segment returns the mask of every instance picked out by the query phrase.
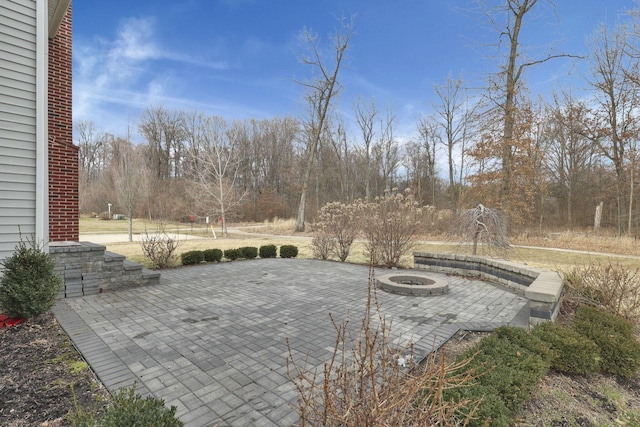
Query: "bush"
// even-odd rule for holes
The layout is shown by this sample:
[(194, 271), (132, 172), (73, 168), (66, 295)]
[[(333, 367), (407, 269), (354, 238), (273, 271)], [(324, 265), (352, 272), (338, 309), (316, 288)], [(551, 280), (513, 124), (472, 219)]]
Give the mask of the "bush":
[(340, 261), (344, 262), (348, 256), (353, 242), (358, 234), (360, 226), (359, 204), (354, 204), (346, 205), (339, 202), (329, 202), (321, 209), (312, 244), (314, 254), (318, 254), (320, 258), (326, 259), (329, 253), (335, 255)]
[(270, 245), (266, 245), (260, 246), (259, 250), (259, 254), (260, 258), (275, 258), (277, 255), (277, 246), (272, 244), (268, 244)]
[[(511, 412), (505, 405), (501, 397), (496, 395), (494, 390), (488, 387), (478, 384), (472, 386), (455, 388), (450, 390), (446, 390), (444, 394), (447, 400), (452, 399), (456, 402), (461, 402), (466, 400), (470, 402), (480, 402), (471, 417), (468, 426), (473, 427), (484, 427), (488, 420), (491, 427), (505, 427), (509, 426), (512, 416)], [(472, 406), (461, 407), (461, 415), (467, 417), (473, 408)]]
[(98, 426), (111, 427), (147, 426), (162, 427), (180, 427), (184, 424), (175, 417), (176, 407), (172, 405), (170, 409), (164, 408), (164, 401), (150, 396), (143, 399), (140, 395), (135, 394), (135, 386), (128, 388), (122, 388), (112, 396), (112, 405), (108, 407), (105, 411), (103, 419), (99, 421)]
[(600, 358), (598, 346), (590, 339), (580, 334), (575, 331), (552, 322), (545, 322), (534, 327), (531, 333), (544, 341), (553, 350), (553, 356), (551, 360), (551, 368), (559, 372), (571, 374), (584, 375), (590, 375), (598, 372), (600, 366), (599, 362)]
[(238, 249), (244, 259), (254, 259), (257, 257), (258, 253), (258, 248), (254, 247), (242, 247)]
[(242, 257), (242, 256), (241, 252), (237, 249), (226, 249), (228, 250), (224, 250), (224, 257), (229, 260), (232, 261), (236, 260)]
[(600, 366), (606, 372), (623, 377), (633, 377), (640, 367), (640, 344), (636, 339), (633, 333), (633, 324), (624, 318), (607, 313), (592, 307), (582, 306), (577, 310), (573, 323), (573, 327), (576, 332), (589, 338), (598, 346), (601, 355)]
[(9, 317), (20, 317), (27, 318), (40, 315), (48, 310), (53, 306), (55, 299), (63, 284), (61, 278), (54, 273), (55, 263), (50, 254), (46, 253), (33, 241), (27, 240), (26, 242), (21, 238), (13, 254), (2, 262), (4, 269), (3, 275), (0, 281), (0, 306)]
[(497, 395), (501, 397), (506, 407), (511, 411), (515, 413), (529, 397), (533, 389), (548, 371), (550, 363), (544, 360), (541, 356), (530, 351), (506, 338), (501, 338), (495, 334), (479, 342), (478, 350), (481, 352), (471, 364), (484, 363), (490, 366), (494, 366), (493, 370), (479, 379), (480, 383), (493, 389)]
[(422, 212), (414, 196), (407, 190), (406, 195), (401, 193), (388, 192), (382, 197), (376, 197), (373, 202), (358, 202), (358, 215), (361, 219), (361, 224), (364, 240), (364, 245), (370, 259), (374, 264), (383, 265), (387, 267), (398, 267), (402, 257), (412, 249), (419, 229)]
[(169, 267), (174, 264), (177, 257), (177, 249), (181, 246), (182, 242), (175, 239), (163, 232), (150, 235), (149, 233), (145, 232), (140, 242), (143, 253), (151, 262), (153, 266), (160, 269)]
[(198, 264), (204, 261), (204, 255), (203, 251), (197, 250), (189, 251), (181, 254), (181, 259), (182, 265), (191, 265)]
[(283, 258), (293, 258), (297, 257), (298, 253), (298, 249), (297, 246), (293, 245), (282, 245), (280, 248), (280, 257)]
[(334, 241), (332, 237), (326, 233), (326, 231), (322, 228), (317, 228), (314, 232), (311, 245), (314, 257), (323, 260), (327, 260), (331, 252), (334, 245)]
[(548, 344), (537, 336), (530, 333), (522, 328), (508, 326), (504, 326), (494, 330), (494, 334), (499, 338), (518, 345), (533, 353), (538, 355), (543, 359), (549, 361), (553, 358), (553, 352)]
[(208, 249), (203, 251), (204, 259), (204, 261), (209, 262), (217, 262), (221, 261), (223, 255), (223, 251), (219, 249)]
[(608, 264), (592, 264), (585, 266), (578, 266), (565, 275), (568, 293), (567, 298), (595, 306), (601, 306), (606, 311), (633, 321), (640, 321), (640, 279), (640, 266), (633, 269), (620, 264), (606, 263)]
[(524, 330), (520, 331), (515, 328), (505, 327), (496, 330), (497, 332), (484, 339), (458, 357), (458, 362), (471, 359), (466, 368), (469, 372), (480, 372), (477, 382), (466, 390), (445, 391), (445, 399), (461, 399), (485, 396), (469, 426), (483, 426), (488, 419), (491, 426), (507, 426), (510, 418), (520, 409), (542, 377), (548, 372), (550, 362), (540, 355), (551, 356), (550, 350), (536, 337), (532, 337)]

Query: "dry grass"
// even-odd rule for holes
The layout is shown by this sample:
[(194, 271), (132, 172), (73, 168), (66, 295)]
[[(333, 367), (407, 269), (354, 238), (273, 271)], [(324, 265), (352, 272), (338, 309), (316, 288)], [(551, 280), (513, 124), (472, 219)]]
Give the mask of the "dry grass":
[[(128, 220), (102, 220), (98, 218), (85, 216), (81, 216), (79, 222), (80, 234), (97, 234), (120, 233), (128, 233)], [(137, 218), (133, 220), (133, 233), (142, 233), (146, 230), (153, 231), (160, 229), (176, 229), (181, 228), (188, 229), (189, 225), (177, 223), (165, 223), (161, 224), (147, 220)]]
[[(619, 237), (608, 235), (596, 236), (592, 234), (579, 232), (573, 233), (553, 233), (543, 237), (524, 234), (516, 237), (513, 243), (526, 246), (540, 246), (536, 248), (529, 248), (514, 246), (508, 254), (510, 260), (532, 266), (557, 271), (568, 271), (579, 265), (588, 265), (613, 261), (621, 265), (636, 268), (638, 261), (634, 256), (640, 256), (640, 243), (631, 237)], [(180, 233), (201, 238), (185, 241), (180, 248), (180, 252), (213, 248), (227, 249), (250, 246), (293, 244), (299, 247), (299, 258), (312, 258), (311, 233), (295, 233), (295, 219), (276, 219), (259, 224), (231, 225), (232, 231), (228, 237), (221, 238), (217, 229), (219, 239), (213, 239), (211, 232), (201, 225), (192, 227), (185, 224), (162, 224), (166, 230), (180, 229)], [(81, 234), (92, 234), (127, 233), (127, 221), (105, 221), (94, 218), (82, 217), (80, 221)], [(471, 253), (471, 246), (448, 241), (443, 237), (444, 242), (418, 241), (413, 250), (441, 252)], [(136, 262), (146, 263), (139, 243), (111, 243), (106, 245), (108, 250), (119, 253)], [(367, 265), (369, 260), (362, 241), (356, 240), (353, 245), (347, 262)], [(158, 224), (144, 220), (136, 219), (134, 223), (134, 233), (158, 229)], [(405, 255), (400, 264), (404, 267), (412, 267), (412, 255)], [(621, 255), (615, 258), (603, 252)], [(429, 236), (434, 241), (437, 237)], [(482, 254), (481, 247), (478, 254)], [(552, 250), (558, 248), (563, 251)]]
[(564, 231), (566, 232), (548, 233), (542, 236), (523, 233), (513, 239), (513, 242), (522, 245), (568, 249), (573, 249), (594, 252), (599, 252), (640, 256), (640, 240), (634, 236), (620, 236), (604, 233), (597, 235), (591, 232), (576, 232)]
[(275, 217), (273, 220), (266, 220), (261, 224), (254, 227), (247, 228), (246, 231), (254, 233), (268, 234), (283, 235), (290, 235), (295, 233), (296, 225), (296, 220), (292, 218), (287, 219), (283, 219)]

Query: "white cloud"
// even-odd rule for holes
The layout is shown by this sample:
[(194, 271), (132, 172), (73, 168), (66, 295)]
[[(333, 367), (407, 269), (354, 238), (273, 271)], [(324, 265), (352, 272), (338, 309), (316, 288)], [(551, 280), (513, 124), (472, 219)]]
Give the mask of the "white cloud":
[[(157, 103), (170, 98), (169, 92), (176, 87), (176, 77), (171, 73), (157, 74), (157, 61), (164, 60), (217, 70), (222, 70), (230, 68), (225, 60), (211, 61), (183, 52), (174, 52), (164, 49), (159, 42), (155, 19), (151, 17), (144, 18), (130, 18), (122, 21), (113, 39), (76, 40), (74, 47), (74, 72), (73, 111), (75, 120), (93, 120), (101, 130), (116, 133), (122, 129), (122, 123), (112, 120), (119, 115), (116, 110), (120, 110), (125, 125), (130, 120), (129, 113), (133, 111), (135, 115), (151, 103)], [(173, 93), (173, 97), (178, 98), (179, 94)]]

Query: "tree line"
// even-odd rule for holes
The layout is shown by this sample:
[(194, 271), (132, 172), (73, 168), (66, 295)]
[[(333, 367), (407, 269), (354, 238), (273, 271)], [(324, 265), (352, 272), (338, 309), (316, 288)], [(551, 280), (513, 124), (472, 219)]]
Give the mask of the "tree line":
[[(230, 120), (196, 111), (171, 110), (161, 106), (149, 106), (138, 120), (137, 130), (145, 142), (133, 144), (130, 136), (116, 136), (99, 131), (91, 121), (75, 123), (75, 132), (80, 158), (80, 205), (82, 213), (103, 212), (108, 201), (127, 216), (144, 216), (154, 219), (182, 219), (190, 216), (252, 221), (298, 216), (298, 224), (316, 220), (319, 210), (329, 202), (349, 203), (385, 194), (394, 189), (409, 189), (421, 204), (452, 211), (482, 205), (503, 210), (512, 224), (541, 229), (593, 226), (595, 209), (602, 203), (602, 225), (613, 227), (620, 233), (632, 233), (638, 226), (636, 187), (637, 143), (640, 133), (640, 64), (638, 11), (633, 11), (613, 27), (600, 26), (590, 38), (588, 58), (557, 52), (534, 59), (524, 55), (519, 36), (527, 27), (527, 18), (538, 5), (538, 0), (505, 0), (493, 7), (484, 6), (483, 11), (495, 28), (499, 39), (505, 38), (503, 60), (485, 88), (471, 90), (462, 78), (450, 76), (435, 86), (432, 113), (418, 119), (411, 137), (398, 138), (398, 118), (391, 107), (380, 107), (373, 98), (360, 97), (350, 107), (336, 108), (341, 88), (339, 72), (353, 33), (353, 22), (342, 21), (325, 56), (316, 34), (305, 29), (301, 35), (309, 48), (301, 60), (312, 68), (314, 77), (302, 83), (308, 112), (300, 117)], [(568, 87), (555, 89), (549, 100), (529, 92), (524, 76), (527, 70), (548, 61), (587, 61), (589, 71), (584, 78), (586, 92)]]

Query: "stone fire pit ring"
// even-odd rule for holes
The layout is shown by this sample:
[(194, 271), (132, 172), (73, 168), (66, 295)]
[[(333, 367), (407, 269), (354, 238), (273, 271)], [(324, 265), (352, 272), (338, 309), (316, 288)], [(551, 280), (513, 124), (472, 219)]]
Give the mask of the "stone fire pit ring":
[(406, 272), (395, 272), (377, 277), (376, 282), (378, 288), (391, 293), (403, 295), (420, 296), (433, 296), (448, 294), (448, 283), (445, 279), (431, 275), (422, 273)]

